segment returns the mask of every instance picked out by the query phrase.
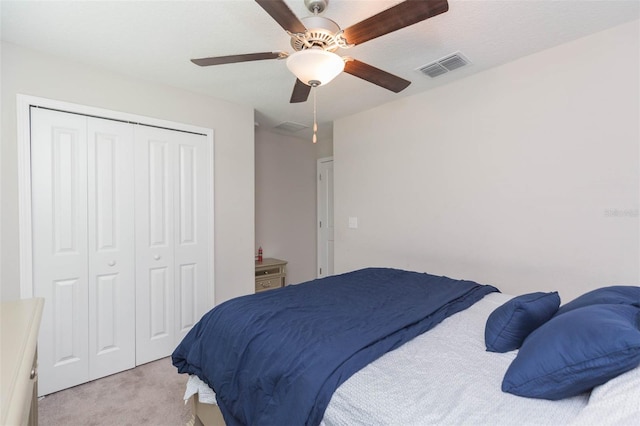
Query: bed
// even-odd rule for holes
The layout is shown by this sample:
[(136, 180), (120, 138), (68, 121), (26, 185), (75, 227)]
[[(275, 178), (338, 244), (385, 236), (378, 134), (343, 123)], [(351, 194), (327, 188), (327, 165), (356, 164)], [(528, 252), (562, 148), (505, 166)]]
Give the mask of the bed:
[[(515, 297), (500, 293), (495, 287), (421, 273), (385, 268), (370, 268), (228, 301), (208, 313), (177, 348), (172, 359), (179, 372), (190, 374), (186, 395), (192, 400), (196, 424), (320, 424), (324, 425), (527, 424), (621, 424), (637, 422), (640, 412), (640, 287), (628, 287), (601, 296), (587, 300), (591, 306), (578, 306), (558, 312), (559, 298), (556, 293), (540, 293)], [(524, 355), (532, 351), (534, 361), (547, 355), (534, 352), (544, 345), (535, 339), (554, 340), (547, 332), (598, 316), (589, 311), (604, 306), (622, 317), (623, 331), (613, 333), (617, 345), (621, 339), (625, 350), (606, 354), (607, 364), (589, 359), (582, 372), (571, 371), (572, 375), (597, 384), (579, 393), (572, 382), (571, 396), (558, 398), (553, 388), (546, 396), (522, 397), (516, 393), (537, 392), (547, 386), (510, 372), (514, 365), (528, 361)], [(488, 323), (502, 324), (505, 316), (511, 321), (522, 313), (542, 324), (516, 329), (516, 334), (526, 332), (515, 349), (503, 345), (502, 351), (487, 350)], [(502, 391), (509, 374), (522, 382), (535, 383), (533, 389)], [(592, 379), (593, 372), (610, 369), (609, 365), (623, 366), (606, 373), (611, 377)], [(589, 327), (568, 328), (573, 337)], [(314, 364), (323, 364), (324, 372), (317, 373)], [(291, 346), (301, 346), (300, 353)]]

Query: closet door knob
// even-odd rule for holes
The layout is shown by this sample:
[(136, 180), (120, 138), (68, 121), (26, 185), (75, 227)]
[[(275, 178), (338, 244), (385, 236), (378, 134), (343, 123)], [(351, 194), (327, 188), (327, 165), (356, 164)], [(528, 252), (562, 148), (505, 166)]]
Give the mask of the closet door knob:
[(115, 260), (111, 260), (113, 261), (108, 262), (108, 265), (112, 267), (116, 265), (116, 261)]
[(153, 258), (156, 260), (160, 260), (161, 258), (161, 256), (156, 254), (155, 256), (154, 254)]

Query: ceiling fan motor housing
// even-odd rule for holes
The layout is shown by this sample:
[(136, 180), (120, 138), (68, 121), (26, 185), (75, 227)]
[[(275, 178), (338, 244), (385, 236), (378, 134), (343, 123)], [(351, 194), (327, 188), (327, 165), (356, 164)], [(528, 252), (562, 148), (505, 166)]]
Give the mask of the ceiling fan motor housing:
[(342, 36), (342, 32), (338, 24), (328, 18), (317, 16), (311, 16), (300, 19), (308, 30), (304, 33), (291, 33), (291, 46), (297, 51), (315, 47), (332, 52), (340, 48), (345, 48), (349, 47)]

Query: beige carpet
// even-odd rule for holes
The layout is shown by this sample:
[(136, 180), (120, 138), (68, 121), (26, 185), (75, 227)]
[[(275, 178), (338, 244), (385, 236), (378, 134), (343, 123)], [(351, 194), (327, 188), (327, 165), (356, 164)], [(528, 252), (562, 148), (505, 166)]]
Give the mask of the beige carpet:
[(176, 368), (172, 366), (170, 358), (164, 358), (114, 375), (45, 396), (39, 402), (39, 424), (43, 426), (106, 425), (121, 426), (136, 425), (173, 426), (184, 425), (191, 420), (190, 404), (185, 405), (183, 399), (187, 379), (187, 375), (178, 374)]

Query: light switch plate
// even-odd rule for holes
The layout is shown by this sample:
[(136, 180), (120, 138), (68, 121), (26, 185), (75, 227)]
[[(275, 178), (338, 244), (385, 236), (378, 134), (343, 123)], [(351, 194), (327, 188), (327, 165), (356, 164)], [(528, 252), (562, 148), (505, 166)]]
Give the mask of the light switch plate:
[(356, 217), (349, 217), (348, 220), (348, 228), (353, 229), (357, 229), (358, 227), (358, 218)]

